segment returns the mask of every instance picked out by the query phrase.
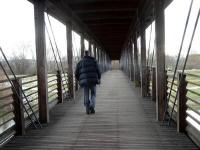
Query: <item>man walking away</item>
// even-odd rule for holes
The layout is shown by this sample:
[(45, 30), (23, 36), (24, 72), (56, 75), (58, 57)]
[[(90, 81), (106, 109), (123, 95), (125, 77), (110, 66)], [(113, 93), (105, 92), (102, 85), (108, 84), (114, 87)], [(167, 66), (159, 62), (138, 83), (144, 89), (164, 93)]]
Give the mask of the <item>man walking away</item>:
[(76, 78), (79, 82), (80, 86), (84, 88), (84, 105), (86, 108), (86, 112), (87, 114), (91, 114), (95, 113), (95, 107), (96, 89), (96, 84), (100, 84), (101, 74), (98, 64), (94, 57), (89, 56), (89, 51), (85, 51), (84, 53), (84, 57), (79, 62), (76, 67), (75, 76)]

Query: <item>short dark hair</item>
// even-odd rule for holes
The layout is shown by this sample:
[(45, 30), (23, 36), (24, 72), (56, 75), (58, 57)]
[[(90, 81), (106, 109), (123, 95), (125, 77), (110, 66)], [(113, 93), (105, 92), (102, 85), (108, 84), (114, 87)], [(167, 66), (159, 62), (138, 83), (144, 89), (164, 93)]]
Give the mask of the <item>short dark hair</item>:
[(85, 50), (84, 53), (85, 56), (89, 56), (89, 51), (87, 50)]

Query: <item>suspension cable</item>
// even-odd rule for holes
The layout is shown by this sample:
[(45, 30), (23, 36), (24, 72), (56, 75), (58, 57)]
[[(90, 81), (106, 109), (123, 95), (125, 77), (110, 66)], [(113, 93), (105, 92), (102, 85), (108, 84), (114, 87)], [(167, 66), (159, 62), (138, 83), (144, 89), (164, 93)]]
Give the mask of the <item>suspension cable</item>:
[[(192, 36), (190, 40), (189, 46), (187, 52), (187, 53), (184, 64), (181, 74), (180, 78), (180, 82), (181, 83), (183, 79), (183, 75), (185, 71), (186, 65), (189, 55), (193, 41), (196, 31), (197, 26), (198, 24), (200, 13), (200, 7), (199, 9), (198, 14), (196, 18), (195, 24), (193, 29)], [(168, 126), (170, 126), (171, 121), (175, 106), (178, 95), (179, 89), (180, 91), (180, 83), (179, 85), (179, 86), (178, 86), (175, 98), (172, 109), (168, 123)]]
[(164, 112), (163, 123), (165, 119), (167, 114), (168, 103), (170, 99), (172, 91), (172, 90), (174, 83), (177, 70), (179, 61), (180, 59), (181, 54), (183, 45), (185, 38), (186, 33), (188, 25), (191, 12), (193, 4), (193, 0), (191, 0), (190, 6), (189, 8), (187, 17), (184, 30), (181, 43), (179, 50), (178, 57), (177, 59), (175, 68), (172, 81), (169, 94), (167, 98), (167, 99)]
[[(50, 14), (46, 13), (47, 14), (47, 18), (49, 23), (53, 38), (55, 46), (56, 46), (56, 52), (57, 52), (61, 67), (61, 69), (63, 73), (64, 77), (67, 83), (67, 78), (65, 74), (64, 69), (61, 58), (57, 44), (53, 30), (49, 16), (49, 15)], [(53, 51), (53, 46), (52, 49)]]
[[(54, 48), (52, 43), (48, 29), (46, 25), (45, 23), (45, 25), (48, 37), (50, 44), (54, 57), (57, 67), (58, 70), (60, 70), (60, 69), (57, 59)], [(63, 83), (62, 85), (64, 90), (67, 91)]]
[(73, 31), (72, 36), (73, 36), (73, 40), (75, 43), (74, 42), (73, 48), (75, 51), (78, 58), (78, 62), (80, 60), (80, 56), (79, 58), (80, 55), (80, 52), (78, 52), (78, 48), (76, 47), (75, 49), (75, 45), (77, 45), (76, 42), (75, 35)]
[[(41, 124), (40, 123), (40, 122), (36, 116), (35, 112), (33, 110), (32, 106), (31, 106), (29, 101), (24, 91), (19, 83), (18, 84), (17, 78), (11, 66), (10, 67), (10, 63), (9, 63), (7, 58), (4, 53), (1, 47), (0, 46), (0, 50), (5, 61), (9, 68), (9, 69), (11, 72), (15, 80), (16, 80), (18, 85), (19, 85), (19, 89), (27, 103), (33, 115), (35, 120), (33, 121), (27, 110), (24, 105), (22, 101), (23, 108), (25, 109), (25, 110), (28, 116), (35, 128), (37, 128), (37, 127), (34, 122), (35, 121), (37, 122), (40, 128), (42, 128)], [(3, 68), (4, 73), (9, 81), (15, 92), (18, 98), (20, 99), (19, 93), (17, 92), (16, 88), (12, 82), (11, 81), (7, 73), (2, 64), (3, 63), (0, 63), (2, 70)]]
[(46, 23), (45, 25), (48, 37), (50, 44), (50, 45), (52, 49), (53, 54), (56, 62), (57, 68), (58, 69), (59, 69), (59, 65), (57, 59), (54, 48), (53, 47), (53, 46), (50, 36)]

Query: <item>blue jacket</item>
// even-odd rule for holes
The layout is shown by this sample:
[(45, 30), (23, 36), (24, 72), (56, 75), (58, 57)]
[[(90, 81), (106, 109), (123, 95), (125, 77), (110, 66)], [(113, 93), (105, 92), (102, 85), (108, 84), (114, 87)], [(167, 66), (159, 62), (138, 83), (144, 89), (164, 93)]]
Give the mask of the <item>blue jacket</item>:
[(80, 61), (79, 62), (76, 67), (75, 76), (78, 81), (79, 81), (80, 86), (88, 86), (95, 85), (99, 83), (101, 78), (101, 74), (97, 61), (96, 62), (95, 58), (88, 56), (84, 56), (82, 60)]

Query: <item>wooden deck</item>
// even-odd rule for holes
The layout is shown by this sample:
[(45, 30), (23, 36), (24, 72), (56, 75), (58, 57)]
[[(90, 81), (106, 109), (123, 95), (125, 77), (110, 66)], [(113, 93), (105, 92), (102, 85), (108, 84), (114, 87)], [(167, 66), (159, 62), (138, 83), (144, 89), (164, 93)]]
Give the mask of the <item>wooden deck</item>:
[(140, 95), (140, 90), (134, 87), (125, 75), (120, 71), (115, 70), (108, 72), (103, 75), (102, 84), (97, 91), (97, 98), (96, 115), (86, 115), (83, 105), (83, 100), (82, 95), (80, 92), (74, 102), (65, 102), (64, 104), (60, 104), (51, 110), (51, 122), (47, 126), (40, 130), (32, 130), (27, 133), (26, 136), (21, 137), (17, 137), (2, 148), (4, 150), (12, 149), (13, 150), (36, 150), (40, 149), (57, 150), (65, 150), (70, 149), (83, 150), (103, 150), (107, 149), (111, 150), (125, 149), (134, 150), (146, 150), (144, 149), (153, 150), (189, 150), (198, 149), (186, 135), (177, 133), (175, 128), (169, 128), (160, 126), (158, 122), (155, 119), (155, 103), (147, 99), (142, 99)]

